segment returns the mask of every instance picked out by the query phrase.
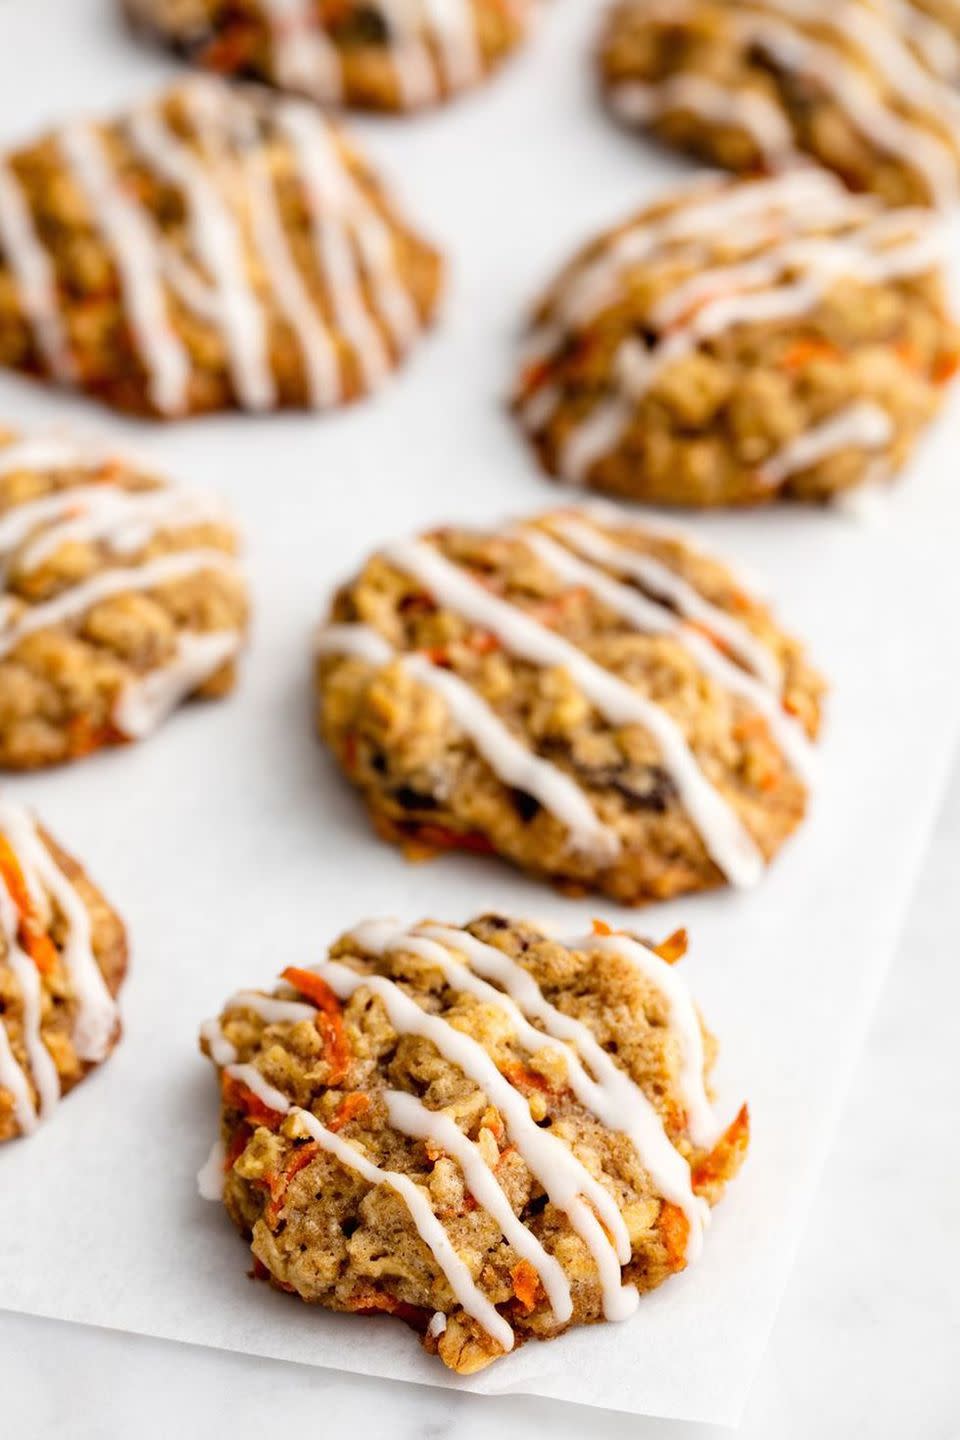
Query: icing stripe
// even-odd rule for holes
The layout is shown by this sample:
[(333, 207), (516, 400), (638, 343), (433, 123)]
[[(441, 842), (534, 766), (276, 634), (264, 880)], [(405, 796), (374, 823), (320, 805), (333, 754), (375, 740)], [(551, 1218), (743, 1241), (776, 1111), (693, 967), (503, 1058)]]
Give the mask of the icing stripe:
[(510, 652), (536, 666), (564, 668), (585, 696), (612, 726), (638, 725), (646, 729), (659, 745), (664, 765), (711, 858), (732, 884), (744, 886), (756, 883), (765, 866), (761, 854), (736, 813), (702, 772), (682, 733), (668, 713), (611, 672), (598, 665), (573, 644), (548, 629), (521, 610), (489, 592), (426, 543), (413, 541), (391, 544), (382, 553), (389, 563), (420, 580), (442, 605), (493, 632)]
[(402, 1134), (429, 1142), (441, 1148), (459, 1164), (469, 1191), (480, 1206), (497, 1221), (505, 1238), (518, 1255), (532, 1264), (539, 1275), (558, 1325), (566, 1324), (572, 1316), (573, 1306), (569, 1283), (562, 1267), (544, 1248), (529, 1229), (515, 1214), (507, 1197), (476, 1144), (470, 1141), (449, 1114), (430, 1110), (410, 1092), (388, 1091), (385, 1096), (388, 1117), (391, 1125)]
[(394, 660), (418, 683), (434, 692), (445, 704), (454, 723), (469, 737), (482, 757), (502, 783), (528, 793), (569, 830), (571, 847), (601, 863), (614, 861), (622, 848), (615, 830), (601, 822), (582, 789), (563, 770), (533, 753), (505, 727), (490, 705), (457, 675), (436, 665), (423, 654), (397, 654), (375, 630), (362, 625), (342, 625), (322, 630), (316, 640), (316, 654), (352, 655), (374, 665), (383, 666)]
[(73, 378), (73, 366), (67, 338), (59, 314), (56, 276), (52, 264), (35, 231), (30, 210), (10, 167), (0, 160), (0, 246), (16, 280), (18, 297), (38, 348), (53, 376), (63, 383)]
[(260, 0), (260, 10), (267, 20), (271, 33), (273, 67), (277, 82), (282, 86), (305, 93), (313, 99), (326, 102), (336, 102), (341, 98), (342, 88), (339, 56), (335, 45), (315, 22), (315, 7), (311, 0)]
[[(277, 398), (270, 365), (264, 313), (249, 283), (241, 233), (235, 218), (207, 170), (213, 160), (208, 154), (205, 164), (196, 158), (188, 145), (177, 138), (156, 108), (139, 108), (128, 119), (124, 132), (143, 161), (184, 198), (190, 244), (212, 281), (211, 302), (226, 349), (233, 383), (241, 403), (252, 411), (270, 407)], [(184, 110), (201, 142), (210, 123), (210, 113), (219, 111), (216, 93), (204, 81), (192, 81), (181, 89)]]
[(298, 1023), (304, 1020), (315, 1021), (317, 1012), (314, 1006), (296, 1001), (284, 1000), (250, 991), (242, 991), (235, 994), (227, 1003), (225, 1010), (246, 1009), (255, 1013), (268, 1024), (285, 1023)]
[(127, 196), (111, 167), (106, 146), (92, 125), (75, 124), (57, 133), (58, 142), (67, 166), (85, 198), (94, 223), (101, 232), (119, 271), (125, 302), (125, 314), (138, 353), (148, 373), (150, 398), (160, 413), (175, 414), (185, 409), (190, 379), (190, 359), (186, 349), (170, 323), (153, 232), (143, 210)]
[(6, 946), (5, 961), (11, 970), (20, 992), (22, 1035), (31, 1077), (39, 1099), (39, 1119), (47, 1120), (57, 1104), (60, 1096), (60, 1081), (55, 1063), (42, 1038), (42, 993), (39, 973), (34, 962), (22, 949), (18, 941), (19, 917), (14, 903), (4, 883), (0, 878), (0, 926)]
[(142, 739), (153, 733), (167, 716), (184, 700), (193, 694), (224, 665), (236, 657), (242, 645), (242, 636), (236, 630), (202, 633), (185, 632), (179, 636), (173, 658), (165, 664), (149, 671), (139, 680), (128, 683), (117, 698), (112, 716), (115, 727), (128, 739)]
[(678, 73), (657, 84), (646, 84), (635, 81), (618, 84), (611, 93), (611, 102), (617, 114), (631, 125), (645, 123), (671, 112), (689, 111), (715, 125), (736, 127), (746, 132), (767, 164), (772, 168), (780, 167), (796, 153), (792, 130), (779, 106), (760, 91), (738, 90), (701, 75)]
[(238, 1056), (235, 1047), (227, 1040), (222, 1031), (219, 1021), (215, 1020), (208, 1020), (202, 1024), (200, 1031), (201, 1037), (207, 1043), (213, 1063), (222, 1068), (230, 1066), (237, 1062)]
[(73, 1043), (80, 1060), (97, 1062), (105, 1058), (111, 1046), (119, 1023), (117, 1006), (107, 987), (93, 951), (90, 915), (76, 890), (56, 863), (26, 812), (11, 802), (3, 800), (0, 804), (0, 832), (6, 836), (16, 856), (32, 894), (41, 893), (54, 903), (67, 927), (61, 957), (69, 978), (76, 1010), (73, 1031)]
[(807, 470), (838, 453), (850, 450), (884, 450), (894, 438), (894, 423), (888, 411), (872, 401), (860, 401), (836, 412), (824, 421), (790, 441), (760, 468), (760, 482), (772, 488), (797, 473)]
[(333, 960), (313, 967), (343, 1001), (350, 998), (358, 989), (366, 989), (380, 999), (397, 1034), (414, 1034), (430, 1041), (445, 1058), (457, 1066), (484, 1091), (491, 1103), (501, 1111), (510, 1135), (524, 1161), (543, 1186), (552, 1202), (562, 1208), (592, 1255), (598, 1271), (603, 1294), (604, 1312), (607, 1319), (624, 1319), (635, 1310), (638, 1298), (635, 1288), (621, 1285), (620, 1266), (630, 1260), (631, 1246), (622, 1217), (610, 1194), (559, 1140), (533, 1122), (527, 1101), (500, 1073), (482, 1046), (437, 1016), (429, 1014), (385, 977), (359, 973)]
[(213, 548), (171, 553), (157, 558), (139, 567), (104, 570), (90, 579), (66, 590), (49, 601), (27, 607), (5, 624), (0, 618), (0, 658), (9, 653), (28, 635), (77, 618), (101, 601), (127, 593), (140, 593), (209, 571), (218, 571), (225, 575), (237, 577), (241, 573), (236, 560), (225, 552)]
[(774, 693), (728, 660), (706, 637), (677, 621), (669, 611), (579, 559), (534, 529), (521, 529), (516, 534), (554, 573), (574, 586), (584, 586), (602, 603), (626, 620), (640, 632), (669, 635), (698, 663), (705, 673), (733, 694), (746, 701), (764, 716), (773, 736), (796, 771), (807, 780), (814, 774), (814, 759), (811, 746), (801, 726), (783, 710), (779, 700), (779, 685)]

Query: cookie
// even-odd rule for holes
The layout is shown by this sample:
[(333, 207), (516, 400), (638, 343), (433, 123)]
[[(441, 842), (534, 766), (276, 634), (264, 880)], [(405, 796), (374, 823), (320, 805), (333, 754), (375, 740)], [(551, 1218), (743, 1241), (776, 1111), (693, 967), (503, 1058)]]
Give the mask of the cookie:
[(416, 854), (451, 848), (495, 854), (577, 893), (592, 888), (628, 905), (724, 884), (751, 885), (805, 814), (811, 765), (810, 740), (818, 730), (822, 684), (801, 651), (726, 568), (675, 534), (611, 511), (556, 511), (492, 532), (446, 529), (381, 549), (340, 592), (315, 642), (319, 729), (351, 782), (360, 789), (378, 832)]
[(124, 926), (115, 912), (78, 865), (21, 806), (0, 798), (0, 1142), (32, 1134), (40, 1123), (50, 1118), (60, 1099), (108, 1057), (121, 1035), (116, 997), (127, 969), (127, 948)]
[(382, 111), (415, 111), (476, 86), (524, 40), (532, 21), (537, 0), (362, 0), (123, 0), (125, 10), (134, 24), (199, 65), (227, 74), (253, 77), (316, 101)]
[(659, 948), (599, 923), (584, 937), (561, 941), (533, 924), (489, 913), (462, 929), (428, 923), (406, 931), (397, 921), (368, 921), (336, 942), (321, 965), (286, 969), (274, 994), (240, 991), (202, 1031), (201, 1047), (218, 1068), (222, 1092), (221, 1135), (200, 1178), (204, 1196), (223, 1199), (230, 1217), (251, 1243), (256, 1273), (284, 1291), (334, 1311), (398, 1316), (420, 1332), (425, 1348), (461, 1375), (476, 1372), (528, 1339), (550, 1339), (572, 1326), (630, 1317), (640, 1297), (698, 1258), (712, 1205), (744, 1159), (750, 1133), (746, 1106), (726, 1128), (714, 1111), (707, 1078), (717, 1050), (672, 962), (687, 948), (683, 931)]
[(246, 583), (236, 557), (237, 539), (223, 508), (215, 499), (167, 484), (135, 461), (118, 459), (111, 450), (57, 435), (18, 438), (0, 433), (0, 768), (23, 770), (76, 759), (101, 748), (144, 738), (181, 702), (192, 696), (215, 698), (231, 690), (247, 624)]
[[(960, 190), (960, 98), (951, 82), (959, 71), (957, 41), (948, 29), (905, 0), (619, 0), (610, 11), (599, 48), (602, 83), (611, 109), (625, 124), (647, 128), (664, 140), (737, 172), (770, 172), (785, 168), (805, 154), (838, 174), (853, 190), (875, 192), (891, 204), (948, 205)], [(938, 51), (931, 65), (931, 45)]]
[(167, 418), (232, 408), (261, 412), (293, 407), (327, 409), (349, 402), (377, 387), (410, 351), (438, 305), (442, 265), (439, 255), (408, 227), (362, 155), (314, 107), (199, 75), (105, 123), (73, 121), (0, 161), (0, 364), (74, 386), (121, 410)]
[(600, 236), (568, 265), (535, 310), (513, 399), (515, 413), (546, 471), (566, 481), (653, 503), (707, 506), (764, 502), (781, 496), (819, 502), (893, 475), (905, 463), (958, 364), (958, 331), (948, 309), (941, 265), (944, 236), (929, 210), (888, 210), (872, 197), (851, 197), (833, 177), (811, 168), (763, 181), (699, 181)]

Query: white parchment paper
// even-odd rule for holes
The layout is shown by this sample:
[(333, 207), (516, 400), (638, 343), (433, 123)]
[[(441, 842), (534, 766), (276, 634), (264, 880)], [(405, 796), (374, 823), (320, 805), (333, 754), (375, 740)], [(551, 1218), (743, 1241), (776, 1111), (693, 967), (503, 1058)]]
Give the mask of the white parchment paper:
[[(338, 932), (369, 913), (464, 920), (488, 907), (564, 918), (569, 929), (606, 905), (565, 901), (494, 863), (453, 858), (414, 868), (373, 838), (355, 800), (311, 736), (308, 636), (333, 584), (381, 540), (446, 518), (485, 521), (551, 504), (560, 494), (539, 476), (502, 408), (520, 310), (573, 245), (684, 173), (682, 164), (617, 131), (597, 106), (589, 61), (597, 8), (583, 0), (550, 0), (539, 39), (485, 92), (419, 121), (356, 124), (421, 221), (450, 251), (451, 283), (444, 324), (378, 400), (335, 418), (220, 419), (165, 428), (124, 424), (41, 388), (0, 376), (0, 419), (24, 425), (66, 421), (131, 442), (182, 478), (225, 494), (246, 531), (257, 611), (255, 636), (239, 693), (227, 703), (184, 712), (148, 745), (9, 784), (85, 862), (129, 921), (134, 958), (123, 1001), (127, 1037), (113, 1059), (32, 1139), (0, 1153), (0, 1306), (321, 1366), (488, 1392), (515, 1390), (647, 1414), (736, 1423), (763, 1350), (840, 1104), (913, 887), (960, 721), (957, 412), (946, 418), (874, 523), (791, 509), (697, 520), (701, 534), (761, 576), (834, 683), (821, 784), (811, 820), (755, 893), (695, 899), (647, 911), (640, 922), (658, 936), (686, 923), (694, 944), (684, 968), (722, 1045), (719, 1085), (728, 1113), (749, 1097), (755, 1134), (748, 1164), (715, 1217), (702, 1262), (643, 1301), (635, 1320), (528, 1347), (468, 1382), (450, 1377), (401, 1326), (314, 1311), (247, 1279), (248, 1253), (219, 1208), (199, 1201), (193, 1181), (217, 1124), (214, 1077), (196, 1052), (196, 1027), (237, 986), (268, 984), (283, 965), (311, 963)], [(107, 0), (9, 0), (0, 13), (0, 143), (5, 145), (58, 118), (146, 94), (174, 68), (129, 40)]]

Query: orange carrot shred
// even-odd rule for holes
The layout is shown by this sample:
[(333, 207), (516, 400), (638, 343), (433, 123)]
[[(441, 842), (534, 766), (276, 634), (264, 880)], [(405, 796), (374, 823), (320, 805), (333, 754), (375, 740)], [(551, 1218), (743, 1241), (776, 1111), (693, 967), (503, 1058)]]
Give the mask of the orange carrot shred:
[(0, 836), (0, 874), (19, 916), (18, 940), (41, 974), (49, 974), (56, 965), (58, 958), (56, 947), (46, 932), (37, 914), (19, 862), (13, 849), (5, 837)]
[(254, 1123), (274, 1129), (283, 1118), (282, 1113), (272, 1109), (241, 1081), (223, 1071), (221, 1079), (222, 1098), (226, 1107), (238, 1110)]
[(510, 1272), (515, 1296), (523, 1307), (525, 1313), (529, 1314), (534, 1310), (540, 1285), (540, 1278), (534, 1266), (528, 1261), (523, 1258)]
[(709, 1154), (693, 1166), (691, 1178), (694, 1190), (698, 1192), (729, 1177), (737, 1167), (746, 1151), (749, 1142), (750, 1128), (749, 1111), (746, 1103), (738, 1113), (734, 1120)]
[(270, 1197), (264, 1213), (264, 1218), (271, 1229), (275, 1228), (281, 1216), (288, 1188), (294, 1177), (312, 1161), (319, 1152), (319, 1145), (312, 1142), (305, 1145), (295, 1148), (280, 1171), (266, 1177)]
[(612, 927), (606, 922), (595, 917), (592, 922), (592, 931), (595, 936), (604, 937), (610, 936), (614, 933)]
[(341, 1005), (331, 988), (322, 978), (313, 972), (294, 967), (287, 967), (282, 973), (282, 978), (313, 1002), (317, 1007), (317, 1026), (324, 1041), (325, 1057), (330, 1068), (329, 1086), (336, 1086), (343, 1080), (349, 1066), (351, 1056), (349, 1045), (343, 1025)]
[(340, 1103), (331, 1119), (327, 1123), (327, 1128), (336, 1132), (368, 1110), (370, 1106), (370, 1100), (367, 1094), (360, 1092), (356, 1092), (346, 1096)]
[(780, 359), (780, 367), (789, 372), (800, 370), (817, 360), (828, 360), (837, 358), (839, 354), (838, 348), (826, 340), (811, 337), (797, 340), (785, 350)]
[(684, 1269), (686, 1265), (686, 1251), (689, 1232), (689, 1220), (682, 1210), (674, 1204), (664, 1201), (661, 1206), (658, 1226), (661, 1238), (667, 1251), (668, 1263), (671, 1271), (676, 1272)]
[(500, 1067), (501, 1071), (514, 1087), (524, 1092), (534, 1089), (547, 1094), (553, 1093), (552, 1088), (546, 1077), (519, 1062), (511, 1062)]
[(243, 1121), (235, 1130), (227, 1147), (223, 1163), (223, 1170), (225, 1174), (230, 1172), (245, 1149), (253, 1133), (250, 1126)]
[(688, 934), (685, 928), (680, 928), (658, 945), (654, 947), (654, 952), (662, 959), (671, 965), (679, 961), (686, 955), (688, 947)]

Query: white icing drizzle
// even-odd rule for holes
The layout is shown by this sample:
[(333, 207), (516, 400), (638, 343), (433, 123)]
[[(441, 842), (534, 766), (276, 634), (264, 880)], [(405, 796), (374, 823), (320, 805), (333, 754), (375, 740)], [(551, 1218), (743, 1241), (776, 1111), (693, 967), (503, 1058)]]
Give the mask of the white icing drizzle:
[(0, 657), (10, 653), (29, 634), (76, 619), (97, 603), (127, 593), (141, 593), (211, 570), (235, 577), (239, 575), (239, 567), (235, 559), (223, 551), (214, 549), (198, 549), (162, 555), (138, 567), (107, 569), (64, 591), (49, 601), (27, 607), (8, 620), (0, 616)]
[(316, 1007), (306, 1003), (276, 998), (251, 991), (242, 991), (235, 994), (227, 1003), (224, 1010), (243, 1009), (249, 1010), (256, 1014), (268, 1024), (287, 1023), (296, 1024), (304, 1020), (315, 1021), (317, 1012)]
[(703, 671), (729, 691), (745, 700), (764, 716), (774, 737), (793, 767), (807, 780), (814, 772), (812, 749), (803, 730), (781, 707), (779, 682), (773, 691), (729, 661), (710, 639), (678, 621), (669, 610), (581, 560), (533, 528), (518, 531), (519, 536), (550, 569), (573, 585), (583, 585), (599, 600), (642, 632), (669, 635), (699, 664)]
[[(549, 517), (550, 532), (557, 534), (568, 547), (612, 570), (635, 579), (656, 597), (668, 601), (682, 617), (703, 625), (721, 640), (742, 666), (749, 670), (769, 689), (778, 694), (782, 691), (782, 673), (776, 657), (750, 630), (727, 611), (709, 602), (693, 585), (656, 557), (616, 543), (568, 513)], [(623, 524), (622, 518), (616, 513), (609, 515), (599, 513), (600, 523)], [(661, 534), (655, 526), (645, 520), (637, 528), (641, 534), (646, 528), (653, 537)], [(662, 536), (688, 545), (686, 536)]]
[(746, 132), (770, 168), (780, 168), (796, 153), (792, 130), (779, 106), (761, 91), (739, 90), (702, 75), (678, 73), (657, 84), (647, 84), (635, 81), (625, 82), (613, 89), (611, 100), (616, 113), (630, 124), (641, 124), (670, 113), (688, 111), (716, 125), (736, 127)]
[(38, 348), (54, 377), (63, 382), (73, 379), (73, 366), (68, 342), (59, 314), (56, 277), (50, 260), (36, 234), (28, 205), (9, 166), (0, 161), (0, 247), (9, 264), (17, 284), (18, 300), (30, 325)]
[[(219, 193), (212, 156), (201, 162), (165, 121), (157, 106), (137, 108), (126, 122), (125, 133), (142, 160), (184, 197), (190, 245), (211, 279), (210, 308), (215, 314), (229, 359), (232, 380), (241, 403), (250, 410), (263, 410), (275, 402), (275, 387), (270, 366), (265, 317), (249, 281), (241, 231), (232, 212)], [(221, 109), (220, 89), (200, 79), (182, 86), (180, 93), (184, 110), (201, 140)]]
[(638, 1297), (635, 1288), (622, 1286), (620, 1268), (630, 1260), (631, 1246), (623, 1219), (611, 1195), (559, 1140), (533, 1122), (526, 1099), (500, 1073), (485, 1050), (478, 1043), (437, 1016), (428, 1014), (395, 984), (381, 976), (359, 973), (335, 961), (326, 961), (315, 969), (343, 1001), (362, 988), (379, 997), (397, 1034), (414, 1034), (430, 1041), (447, 1060), (456, 1065), (479, 1086), (503, 1116), (513, 1143), (554, 1204), (563, 1210), (593, 1256), (600, 1277), (606, 1319), (626, 1319), (636, 1308)]
[[(580, 1102), (609, 1128), (627, 1134), (660, 1193), (683, 1210), (690, 1223), (688, 1259), (696, 1259), (710, 1207), (693, 1194), (688, 1164), (668, 1139), (658, 1114), (644, 1093), (598, 1042), (589, 1027), (549, 1003), (531, 974), (502, 951), (460, 930), (429, 924), (394, 939), (392, 949), (408, 949), (437, 966), (454, 988), (462, 989), (495, 1006), (511, 1019), (518, 1039), (534, 1053), (548, 1045), (550, 1038), (560, 1041), (572, 1090)], [(678, 1029), (681, 1048), (685, 1058), (679, 1084), (688, 1113), (691, 1138), (702, 1148), (712, 1148), (721, 1132), (704, 1089), (702, 1039), (695, 1010), (682, 981), (672, 975), (659, 987), (671, 1002), (671, 1023)], [(651, 962), (646, 973), (655, 982), (663, 961), (648, 951)], [(451, 960), (449, 952), (459, 952), (469, 960), (471, 970)], [(594, 950), (591, 938), (574, 948)], [(696, 1037), (688, 1035), (690, 1017), (696, 1024)], [(524, 1017), (539, 1021), (544, 1030), (535, 1029)], [(420, 935), (433, 945), (425, 950)]]
[[(60, 1082), (55, 1063), (42, 1038), (42, 991), (39, 973), (34, 962), (22, 949), (18, 940), (19, 918), (15, 905), (4, 883), (0, 878), (0, 929), (6, 945), (5, 959), (12, 972), (20, 992), (22, 1035), (31, 1077), (39, 1099), (39, 1119), (48, 1120), (60, 1097)], [(31, 1098), (30, 1108), (34, 1115), (34, 1124), (38, 1117)]]
[(232, 1043), (226, 1039), (218, 1020), (208, 1020), (201, 1025), (200, 1032), (202, 1038), (206, 1043), (214, 1064), (221, 1068), (225, 1068), (236, 1063), (238, 1058), (238, 1053)]
[(342, 625), (321, 630), (316, 641), (316, 654), (352, 655), (378, 667), (394, 660), (419, 684), (435, 693), (445, 704), (455, 724), (471, 739), (482, 757), (502, 782), (534, 796), (549, 813), (568, 828), (572, 848), (603, 863), (614, 861), (622, 848), (615, 830), (601, 822), (583, 791), (570, 776), (553, 764), (535, 755), (506, 728), (489, 704), (457, 675), (434, 664), (423, 654), (398, 655), (377, 632), (363, 625)]
[(225, 1068), (225, 1073), (242, 1084), (263, 1104), (269, 1109), (281, 1115), (287, 1114), (291, 1108), (286, 1096), (268, 1082), (254, 1065), (247, 1063), (230, 1063)]
[(427, 1327), (427, 1334), (432, 1338), (437, 1338), (446, 1332), (447, 1322), (446, 1316), (441, 1310), (434, 1313)]
[(242, 636), (235, 630), (200, 633), (185, 632), (178, 637), (173, 659), (149, 671), (139, 680), (128, 682), (115, 703), (112, 722), (127, 739), (141, 739), (151, 734), (172, 711), (229, 661), (236, 657), (242, 645)]
[(170, 323), (154, 235), (143, 210), (126, 194), (111, 166), (105, 144), (92, 125), (74, 124), (58, 133), (58, 144), (73, 178), (83, 194), (95, 223), (112, 253), (121, 278), (127, 320), (139, 355), (148, 373), (151, 399), (161, 413), (176, 414), (185, 408), (190, 377), (190, 361), (187, 351)]
[(38, 1119), (28, 1079), (17, 1061), (4, 1025), (0, 1022), (0, 1087), (8, 1092), (13, 1102), (13, 1114), (20, 1132), (24, 1135), (31, 1135), (37, 1127)]
[(677, 1084), (684, 1101), (690, 1135), (698, 1148), (709, 1149), (715, 1145), (723, 1131), (707, 1095), (704, 1078), (705, 1062), (702, 1031), (698, 1014), (687, 986), (673, 967), (650, 949), (633, 938), (619, 934), (604, 936), (591, 934), (568, 943), (568, 949), (613, 955), (627, 960), (667, 1001), (670, 1028), (679, 1039), (680, 1071)]
[(76, 1011), (73, 1029), (73, 1044), (80, 1059), (95, 1063), (104, 1059), (112, 1044), (119, 1023), (117, 1006), (107, 987), (93, 950), (90, 916), (84, 903), (43, 842), (32, 819), (24, 810), (7, 800), (0, 800), (0, 833), (4, 834), (15, 854), (31, 895), (45, 897), (46, 908), (55, 903), (66, 925), (66, 938), (60, 954), (69, 980)]
[(260, 0), (260, 8), (270, 27), (273, 68), (276, 80), (280, 86), (303, 93), (315, 100), (336, 103), (341, 98), (342, 86), (339, 57), (336, 47), (320, 26), (315, 23), (315, 6), (312, 0)]
[(484, 1158), (478, 1146), (466, 1136), (449, 1114), (430, 1110), (410, 1092), (388, 1091), (385, 1096), (388, 1118), (393, 1128), (410, 1137), (428, 1141), (440, 1147), (459, 1164), (470, 1192), (479, 1204), (497, 1221), (505, 1238), (521, 1258), (526, 1259), (538, 1272), (558, 1325), (566, 1324), (572, 1316), (573, 1306), (569, 1284), (562, 1266), (544, 1248), (529, 1229), (515, 1214), (507, 1197)]
[(384, 1185), (398, 1194), (405, 1204), (417, 1231), (442, 1270), (458, 1303), (466, 1313), (472, 1316), (506, 1353), (513, 1349), (514, 1331), (475, 1283), (465, 1263), (456, 1252), (444, 1227), (434, 1214), (427, 1195), (409, 1176), (379, 1167), (365, 1157), (351, 1144), (324, 1126), (308, 1111), (298, 1109), (293, 1112), (319, 1147), (373, 1186)]
[(509, 651), (533, 665), (564, 668), (593, 706), (614, 726), (638, 725), (646, 729), (659, 745), (663, 764), (677, 789), (682, 802), (714, 862), (732, 884), (746, 886), (756, 883), (765, 866), (758, 848), (733, 809), (706, 777), (677, 725), (666, 711), (615, 675), (594, 662), (583, 651), (508, 602), (487, 591), (428, 544), (410, 540), (388, 546), (383, 553), (387, 560), (423, 583), (441, 604), (494, 633)]
[(0, 446), (0, 478), (19, 472), (67, 469), (97, 470), (115, 460), (117, 454), (113, 448), (92, 441), (51, 434), (26, 437), (7, 442)]
[(894, 426), (889, 412), (877, 403), (870, 401), (858, 401), (837, 412), (791, 441), (764, 463), (760, 472), (761, 483), (774, 488), (792, 475), (811, 468), (823, 460), (843, 451), (856, 450), (884, 450), (894, 436)]
[(385, 362), (382, 342), (373, 324), (368, 330), (359, 318), (364, 303), (355, 265), (347, 263), (338, 240), (330, 240), (331, 227), (340, 226), (353, 237), (372, 288), (377, 308), (401, 352), (407, 348), (422, 327), (411, 295), (399, 276), (391, 234), (382, 217), (338, 158), (331, 128), (308, 106), (290, 102), (278, 108), (278, 124), (294, 150), (313, 227), (314, 243), (320, 266), (328, 276), (341, 305), (353, 313), (349, 335), (368, 374), (379, 375)]
[(197, 1174), (197, 1185), (199, 1193), (203, 1199), (210, 1201), (222, 1201), (224, 1190), (224, 1166), (226, 1162), (225, 1148), (222, 1140), (218, 1137), (213, 1144), (206, 1160)]

